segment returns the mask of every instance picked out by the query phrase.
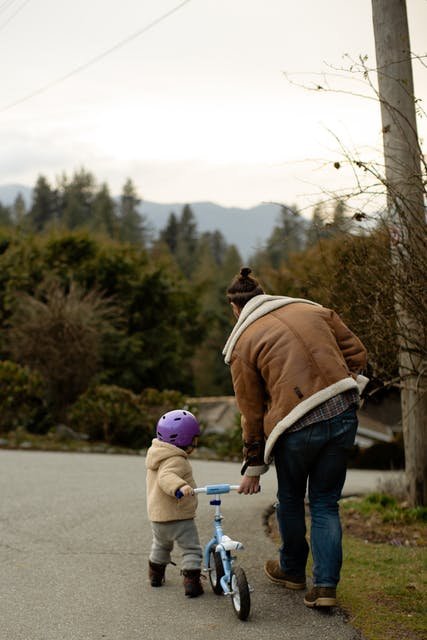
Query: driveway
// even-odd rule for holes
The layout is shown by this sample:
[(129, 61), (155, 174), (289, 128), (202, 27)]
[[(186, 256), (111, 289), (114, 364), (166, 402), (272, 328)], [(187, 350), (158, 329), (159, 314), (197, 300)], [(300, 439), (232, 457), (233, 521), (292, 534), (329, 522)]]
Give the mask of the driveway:
[[(276, 554), (273, 543), (263, 534), (262, 513), (275, 500), (275, 476), (272, 470), (263, 477), (262, 493), (256, 496), (226, 495), (223, 501), (224, 526), (226, 533), (242, 541), (246, 548), (238, 557), (253, 588), (251, 614), (248, 621), (242, 622), (237, 619), (227, 598), (214, 595), (206, 581), (205, 595), (196, 599), (185, 599), (178, 567), (168, 566), (166, 585), (159, 589), (150, 588), (146, 576), (151, 536), (145, 508), (145, 466), (143, 457), (133, 456), (12, 451), (0, 450), (0, 640), (139, 640), (143, 637), (147, 640), (194, 640), (224, 637), (233, 640), (247, 640), (278, 637), (284, 640), (354, 640), (360, 637), (345, 621), (339, 611), (329, 614), (307, 609), (303, 603), (303, 592), (291, 592), (269, 582), (262, 573), (263, 560)], [(193, 460), (194, 472), (199, 485), (218, 482), (239, 483), (239, 464)], [(197, 521), (203, 544), (211, 537), (212, 510), (205, 495), (200, 495)], [(366, 491), (366, 474), (360, 473), (359, 481)], [(179, 564), (179, 555), (175, 552), (175, 561)]]

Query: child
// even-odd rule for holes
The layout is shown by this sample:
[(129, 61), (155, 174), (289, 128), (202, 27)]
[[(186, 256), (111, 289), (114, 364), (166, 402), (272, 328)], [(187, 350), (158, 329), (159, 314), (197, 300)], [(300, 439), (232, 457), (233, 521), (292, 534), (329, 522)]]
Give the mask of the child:
[[(184, 578), (185, 596), (196, 597), (204, 593), (200, 580), (201, 570), (202, 552), (197, 529), (194, 519), (197, 506), (197, 499), (192, 490), (196, 486), (188, 458), (197, 445), (200, 427), (196, 417), (186, 410), (174, 410), (163, 415), (158, 421), (156, 430), (157, 438), (154, 438), (146, 456), (147, 475), (146, 479), (148, 516), (151, 522), (153, 538), (149, 561), (149, 578), (152, 587), (160, 587), (164, 583), (166, 565), (171, 562), (171, 552), (176, 541), (182, 552), (182, 574)], [(186, 499), (179, 500), (175, 497), (177, 489), (181, 491)]]

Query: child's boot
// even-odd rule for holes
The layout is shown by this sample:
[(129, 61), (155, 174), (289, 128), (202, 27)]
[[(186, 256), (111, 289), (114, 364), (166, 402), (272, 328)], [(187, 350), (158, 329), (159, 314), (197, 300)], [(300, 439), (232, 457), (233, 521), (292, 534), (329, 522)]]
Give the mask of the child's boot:
[(182, 573), (184, 577), (184, 581), (183, 582), (185, 590), (185, 595), (189, 597), (197, 597), (203, 594), (204, 592), (201, 582), (201, 569), (195, 570), (183, 570)]
[(159, 564), (149, 561), (149, 569), (148, 574), (151, 586), (154, 587), (159, 587), (163, 585), (165, 580), (165, 572), (166, 564)]

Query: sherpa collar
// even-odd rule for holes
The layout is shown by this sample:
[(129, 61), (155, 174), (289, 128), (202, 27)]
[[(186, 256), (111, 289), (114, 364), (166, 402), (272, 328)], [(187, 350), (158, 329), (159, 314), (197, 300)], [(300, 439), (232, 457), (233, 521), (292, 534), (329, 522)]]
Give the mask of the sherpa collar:
[(318, 306), (322, 306), (316, 303), (306, 299), (292, 298), (292, 297), (261, 294), (253, 298), (244, 306), (234, 327), (227, 341), (223, 350), (224, 359), (226, 364), (230, 364), (232, 352), (237, 341), (240, 336), (250, 324), (259, 318), (274, 310), (286, 305), (297, 302), (302, 302)]

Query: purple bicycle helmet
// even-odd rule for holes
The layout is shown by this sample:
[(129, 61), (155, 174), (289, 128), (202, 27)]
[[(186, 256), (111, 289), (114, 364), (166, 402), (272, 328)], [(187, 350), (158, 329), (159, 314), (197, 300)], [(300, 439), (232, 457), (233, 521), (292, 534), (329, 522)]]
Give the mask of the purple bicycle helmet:
[(157, 424), (156, 431), (157, 437), (160, 441), (172, 444), (179, 447), (186, 447), (191, 445), (194, 437), (200, 435), (200, 427), (199, 423), (193, 414), (185, 410), (173, 410), (162, 415)]

